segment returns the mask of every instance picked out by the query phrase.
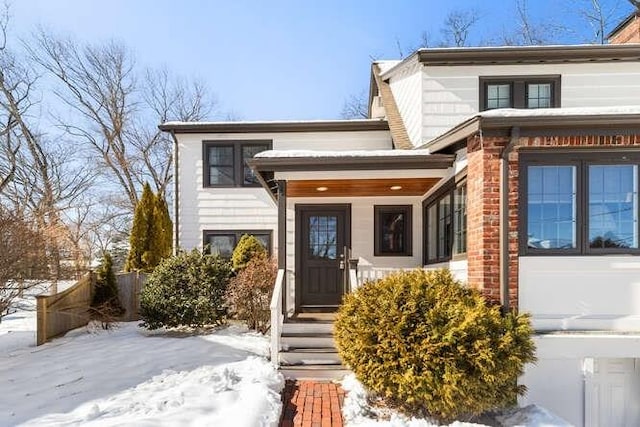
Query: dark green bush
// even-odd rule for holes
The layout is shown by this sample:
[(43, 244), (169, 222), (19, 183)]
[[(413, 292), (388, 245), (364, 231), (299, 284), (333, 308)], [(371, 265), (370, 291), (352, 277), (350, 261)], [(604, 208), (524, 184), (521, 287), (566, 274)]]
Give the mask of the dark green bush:
[(190, 252), (182, 252), (175, 256), (163, 260), (149, 276), (141, 294), (140, 307), (140, 313), (144, 326), (150, 329), (183, 326), (200, 327), (207, 325), (220, 323), (223, 319), (224, 307), (224, 296), (231, 273), (230, 263), (216, 256), (204, 254), (195, 249)]
[(124, 314), (124, 309), (121, 304), (118, 295), (118, 289), (115, 275), (112, 267), (113, 263), (111, 255), (107, 252), (103, 257), (100, 265), (96, 271), (96, 281), (90, 309), (92, 317), (98, 319), (102, 320), (104, 328), (108, 327), (108, 324), (113, 321), (118, 317)]
[(339, 310), (335, 326), (335, 334), (338, 350), (343, 360), (367, 388), (401, 410), (412, 415), (429, 416), (439, 421), (448, 423), (459, 417), (469, 417), (514, 403), (517, 397), (525, 392), (524, 387), (517, 385), (517, 377), (522, 374), (525, 363), (535, 361), (535, 348), (531, 338), (532, 331), (528, 316), (511, 314), (502, 317), (499, 307), (488, 305), (478, 291), (465, 288), (445, 270), (434, 271), (416, 270), (411, 272), (399, 273), (376, 282), (368, 283), (346, 296)]
[(234, 271), (242, 270), (251, 260), (257, 257), (267, 257), (267, 251), (259, 240), (253, 235), (244, 234), (241, 238), (233, 252), (231, 260)]
[(268, 329), (270, 318), (270, 302), (277, 273), (277, 266), (275, 260), (262, 256), (258, 256), (250, 261), (236, 276), (231, 279), (226, 295), (226, 305), (229, 309), (229, 313), (238, 319), (245, 321), (248, 327), (265, 334)]

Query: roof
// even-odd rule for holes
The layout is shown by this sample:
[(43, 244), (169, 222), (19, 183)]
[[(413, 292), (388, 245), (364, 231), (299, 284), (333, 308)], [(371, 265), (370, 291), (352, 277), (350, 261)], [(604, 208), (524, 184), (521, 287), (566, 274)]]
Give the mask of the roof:
[(606, 37), (608, 40), (625, 27), (636, 17), (640, 17), (640, 10), (637, 10), (637, 9), (632, 12), (621, 22), (612, 30), (609, 33)]
[(431, 152), (437, 152), (479, 131), (506, 129), (514, 127), (519, 127), (523, 136), (523, 130), (543, 130), (547, 133), (552, 132), (557, 132), (562, 129), (576, 130), (578, 128), (588, 128), (593, 132), (618, 131), (624, 127), (631, 128), (635, 133), (640, 133), (640, 105), (633, 105), (629, 106), (591, 107), (576, 107), (533, 109), (498, 109), (481, 112), (468, 118), (441, 135), (422, 145), (420, 149), (427, 149)]
[(270, 150), (259, 153), (253, 158), (248, 160), (250, 166), (259, 171), (297, 171), (320, 170), (373, 170), (396, 169), (441, 169), (451, 167), (456, 156), (440, 154), (432, 154), (427, 150), (360, 150), (338, 151), (298, 150)]
[(341, 132), (348, 131), (389, 131), (389, 125), (386, 120), (378, 119), (356, 119), (354, 120), (318, 120), (296, 121), (240, 121), (232, 122), (228, 121), (210, 122), (186, 122), (174, 121), (166, 122), (158, 126), (159, 130), (179, 133), (253, 133), (276, 132), (332, 132), (337, 131)]

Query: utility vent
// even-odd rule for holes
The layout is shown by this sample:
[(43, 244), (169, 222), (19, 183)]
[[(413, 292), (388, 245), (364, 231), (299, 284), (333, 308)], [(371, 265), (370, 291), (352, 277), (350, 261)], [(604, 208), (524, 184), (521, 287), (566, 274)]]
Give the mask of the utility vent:
[(372, 101), (371, 110), (371, 117), (372, 119), (376, 119), (385, 118), (386, 114), (384, 106), (382, 101), (382, 97), (380, 96), (374, 96)]

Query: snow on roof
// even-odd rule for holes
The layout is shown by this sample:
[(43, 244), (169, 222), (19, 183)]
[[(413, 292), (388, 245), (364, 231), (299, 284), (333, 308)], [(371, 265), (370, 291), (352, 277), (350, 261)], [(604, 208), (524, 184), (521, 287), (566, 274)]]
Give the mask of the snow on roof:
[(401, 60), (382, 60), (380, 61), (374, 61), (374, 64), (377, 64), (380, 70), (380, 74), (384, 74), (385, 73), (389, 70), (402, 62)]
[(347, 150), (337, 151), (305, 150), (271, 150), (260, 152), (253, 157), (258, 158), (346, 158), (369, 157), (390, 157), (388, 156), (399, 157), (426, 156), (430, 155), (429, 150), (424, 149), (416, 150), (396, 150), (390, 149), (388, 150)]
[(586, 116), (609, 115), (635, 115), (640, 114), (640, 105), (630, 105), (626, 106), (587, 107), (540, 108), (542, 109), (496, 109), (484, 111), (475, 116), (488, 118), (497, 117), (512, 117), (516, 118), (521, 117), (543, 117), (566, 116)]
[(169, 121), (165, 122), (160, 126), (202, 126), (229, 125), (253, 125), (276, 124), (319, 124), (317, 123), (325, 124), (358, 123), (375, 123), (385, 121), (381, 119), (350, 119), (348, 120), (284, 120), (262, 121)]

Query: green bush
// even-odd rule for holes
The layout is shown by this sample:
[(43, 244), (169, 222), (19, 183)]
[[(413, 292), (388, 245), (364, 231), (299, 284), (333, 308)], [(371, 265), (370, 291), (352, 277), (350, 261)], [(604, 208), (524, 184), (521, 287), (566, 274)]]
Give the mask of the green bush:
[(220, 323), (223, 319), (224, 307), (224, 296), (231, 273), (231, 268), (228, 262), (216, 256), (204, 254), (195, 249), (190, 252), (182, 252), (175, 256), (163, 260), (149, 276), (141, 294), (140, 307), (140, 313), (144, 326), (151, 329), (182, 326), (201, 327), (205, 325)]
[(107, 252), (103, 257), (100, 265), (96, 271), (96, 281), (91, 304), (91, 311), (92, 317), (103, 320), (103, 326), (114, 320), (118, 317), (122, 315), (125, 311), (120, 302), (118, 295), (118, 289), (115, 275), (112, 267), (113, 263), (111, 255)]
[(524, 386), (517, 386), (517, 377), (523, 373), (524, 364), (535, 360), (535, 348), (531, 338), (532, 329), (527, 315), (508, 314), (502, 317), (499, 307), (488, 305), (478, 291), (465, 288), (445, 270), (434, 271), (416, 270), (390, 276), (377, 282), (369, 282), (345, 297), (335, 322), (335, 339), (343, 362), (350, 367), (365, 386), (401, 410), (414, 415), (429, 416), (441, 422), (448, 423), (459, 417), (469, 417), (514, 403), (517, 397), (525, 392)]
[(248, 327), (265, 334), (268, 329), (270, 318), (270, 302), (277, 273), (277, 265), (274, 260), (263, 256), (258, 256), (250, 261), (236, 276), (231, 279), (226, 295), (226, 305), (229, 309), (230, 314), (236, 318), (245, 321)]
[(251, 260), (257, 257), (267, 257), (267, 251), (259, 240), (253, 235), (244, 234), (241, 238), (233, 252), (232, 257), (232, 264), (234, 271), (242, 270)]

